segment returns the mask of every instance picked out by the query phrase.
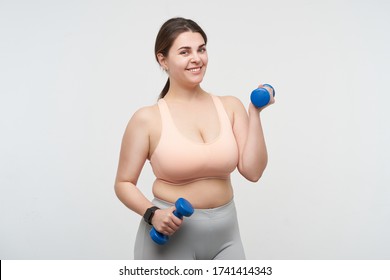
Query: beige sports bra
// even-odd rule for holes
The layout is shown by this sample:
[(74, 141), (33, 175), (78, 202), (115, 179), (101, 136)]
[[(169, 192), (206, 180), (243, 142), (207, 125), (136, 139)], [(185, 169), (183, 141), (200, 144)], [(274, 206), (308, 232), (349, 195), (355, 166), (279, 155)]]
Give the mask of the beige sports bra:
[(150, 159), (150, 163), (157, 179), (172, 184), (180, 185), (208, 178), (216, 178), (227, 179), (235, 169), (238, 163), (238, 149), (229, 118), (219, 97), (211, 95), (218, 114), (220, 125), (220, 131), (218, 137), (211, 142), (203, 143), (193, 141), (183, 135), (177, 128), (174, 123), (167, 104), (164, 99), (160, 99), (158, 102), (162, 123), (162, 127), (160, 139), (158, 144)]

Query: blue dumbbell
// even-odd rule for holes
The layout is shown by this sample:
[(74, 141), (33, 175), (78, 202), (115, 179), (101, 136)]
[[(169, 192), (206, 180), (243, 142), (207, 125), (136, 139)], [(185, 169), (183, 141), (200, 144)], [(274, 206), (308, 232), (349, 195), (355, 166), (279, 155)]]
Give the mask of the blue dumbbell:
[[(260, 108), (267, 105), (269, 103), (270, 99), (269, 92), (264, 88), (258, 88), (254, 90), (253, 90), (250, 97), (252, 103), (258, 108)], [(269, 84), (265, 84), (262, 86), (267, 86), (271, 88), (273, 92), (273, 96), (275, 96), (275, 92), (274, 88), (270, 85)]]
[[(185, 216), (188, 217), (192, 215), (194, 211), (194, 209), (191, 204), (187, 200), (183, 198), (179, 198), (176, 202), (175, 205), (176, 209), (173, 213), (175, 216), (181, 219)], [(169, 236), (163, 234), (159, 232), (153, 227), (150, 231), (150, 236), (154, 242), (160, 245), (164, 245), (169, 239)]]

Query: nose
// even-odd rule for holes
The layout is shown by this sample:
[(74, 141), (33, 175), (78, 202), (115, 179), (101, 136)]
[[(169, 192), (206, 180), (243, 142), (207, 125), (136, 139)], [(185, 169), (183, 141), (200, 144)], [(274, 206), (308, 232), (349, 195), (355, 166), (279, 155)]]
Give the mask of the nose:
[(199, 57), (198, 53), (195, 52), (192, 56), (191, 61), (191, 62), (195, 63), (199, 63), (200, 61), (200, 55)]

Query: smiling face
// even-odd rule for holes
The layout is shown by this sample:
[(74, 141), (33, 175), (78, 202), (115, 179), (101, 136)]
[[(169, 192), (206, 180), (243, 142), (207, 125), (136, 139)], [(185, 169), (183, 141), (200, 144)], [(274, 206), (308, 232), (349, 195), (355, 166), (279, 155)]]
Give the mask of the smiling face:
[(200, 33), (188, 31), (180, 34), (175, 40), (170, 48), (167, 57), (160, 54), (157, 56), (161, 66), (168, 71), (171, 85), (176, 84), (182, 87), (193, 87), (199, 85), (202, 81), (206, 71), (208, 60), (205, 41)]

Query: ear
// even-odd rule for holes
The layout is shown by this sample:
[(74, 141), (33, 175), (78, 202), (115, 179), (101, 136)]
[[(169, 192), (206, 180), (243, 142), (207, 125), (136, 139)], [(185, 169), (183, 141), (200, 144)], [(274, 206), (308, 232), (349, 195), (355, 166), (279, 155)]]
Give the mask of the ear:
[(166, 71), (168, 68), (167, 62), (165, 57), (162, 53), (158, 53), (157, 56), (158, 61), (161, 67)]

